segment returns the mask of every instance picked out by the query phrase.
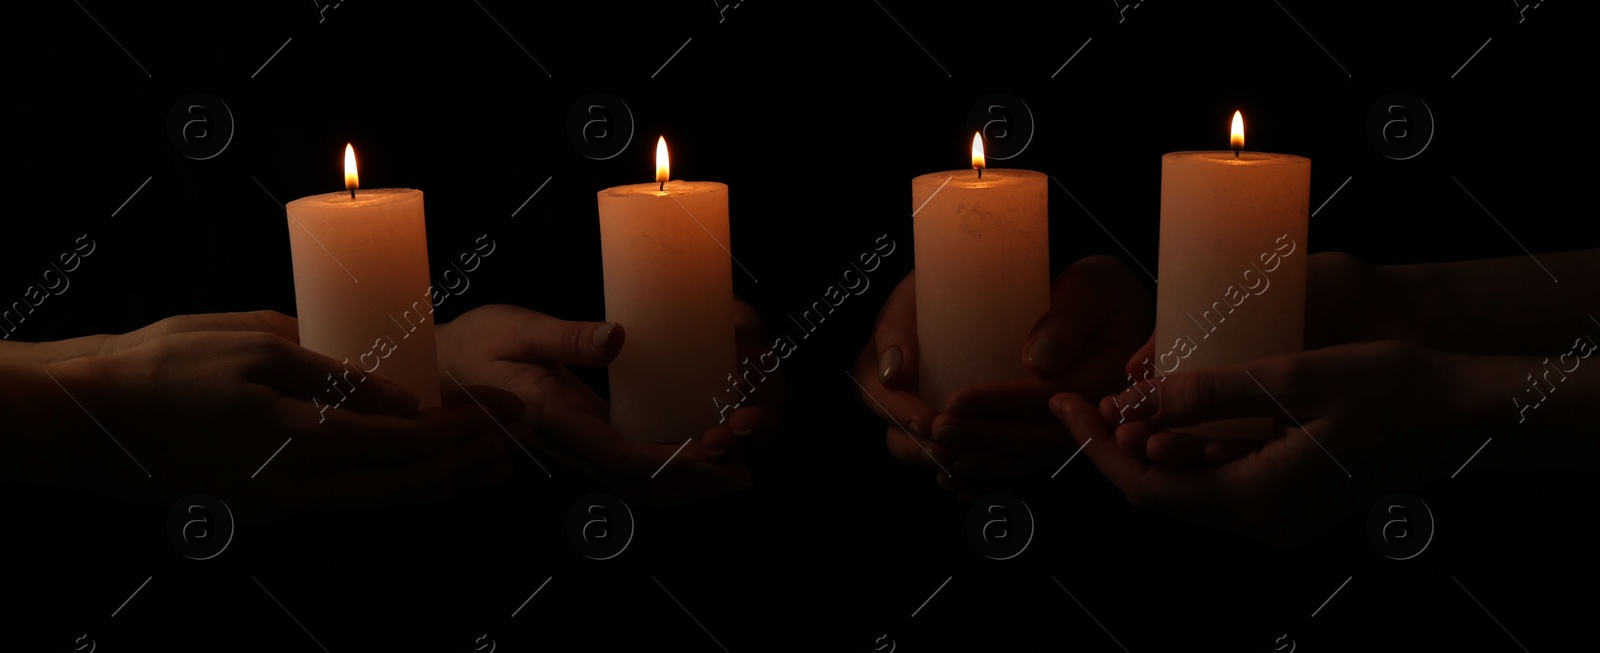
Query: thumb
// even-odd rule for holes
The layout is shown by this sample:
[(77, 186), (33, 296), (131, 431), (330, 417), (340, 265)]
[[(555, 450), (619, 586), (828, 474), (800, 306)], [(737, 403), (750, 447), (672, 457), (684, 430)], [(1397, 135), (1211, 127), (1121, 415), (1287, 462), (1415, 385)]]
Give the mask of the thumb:
[(626, 335), (621, 324), (613, 322), (587, 322), (563, 320), (531, 310), (520, 309), (520, 314), (511, 323), (511, 329), (506, 335), (509, 341), (501, 354), (503, 358), (533, 363), (556, 363), (587, 367), (600, 367), (609, 364), (621, 350)]

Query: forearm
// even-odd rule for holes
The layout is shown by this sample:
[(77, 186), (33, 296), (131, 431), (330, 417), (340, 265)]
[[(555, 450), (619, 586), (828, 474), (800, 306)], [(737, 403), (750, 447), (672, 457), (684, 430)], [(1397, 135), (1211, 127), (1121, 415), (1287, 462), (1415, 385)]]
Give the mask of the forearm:
[(1466, 353), (1542, 355), (1552, 352), (1565, 352), (1576, 335), (1595, 332), (1596, 325), (1588, 321), (1586, 314), (1600, 315), (1594, 305), (1593, 290), (1600, 285), (1600, 249), (1456, 262), (1387, 266), (1416, 307), (1417, 326), (1426, 345), (1442, 350)]
[(1459, 399), (1455, 412), (1464, 419), (1463, 428), (1482, 432), (1486, 445), (1472, 467), (1512, 469), (1600, 469), (1600, 358), (1571, 353), (1570, 347), (1553, 356), (1467, 356), (1454, 393)]

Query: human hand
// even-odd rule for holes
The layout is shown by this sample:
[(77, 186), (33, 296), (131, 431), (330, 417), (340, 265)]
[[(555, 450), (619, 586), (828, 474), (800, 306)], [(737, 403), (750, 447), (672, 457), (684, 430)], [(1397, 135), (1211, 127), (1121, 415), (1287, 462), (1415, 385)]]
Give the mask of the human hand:
[(891, 455), (903, 463), (938, 470), (949, 455), (946, 447), (932, 441), (930, 432), (936, 412), (919, 395), (918, 368), (920, 359), (917, 335), (915, 298), (916, 271), (912, 270), (891, 292), (880, 311), (873, 335), (858, 356), (852, 377), (861, 393), (857, 397), (886, 423), (885, 443)]
[[(628, 441), (609, 424), (609, 405), (567, 367), (601, 367), (612, 361), (625, 345), (625, 326), (616, 323), (567, 321), (511, 305), (489, 305), (475, 309), (437, 328), (441, 369), (463, 382), (501, 387), (521, 397), (528, 407), (527, 418), (514, 429), (518, 439), (529, 443), (568, 466), (584, 472), (629, 501), (646, 504), (674, 503), (704, 498), (746, 488), (753, 481), (739, 454), (748, 441), (770, 436), (778, 423), (785, 388), (780, 374), (773, 374), (751, 394), (751, 401), (702, 434), (685, 434), (695, 441), (685, 444)], [(736, 310), (736, 331), (740, 358), (755, 358), (762, 352), (761, 321), (753, 309), (740, 302)]]
[[(418, 412), (416, 395), (375, 375), (348, 379), (354, 386), (340, 410), (319, 409), (310, 398), (348, 370), (335, 360), (302, 348), (281, 336), (253, 330), (184, 332), (176, 328), (105, 355), (81, 356), (43, 366), (42, 390), (15, 413), (22, 422), (23, 447), (38, 453), (38, 466), (16, 472), (26, 480), (68, 486), (139, 501), (161, 502), (201, 488), (229, 502), (244, 521), (344, 508), (438, 500), (461, 488), (506, 477), (505, 436), (493, 422), (520, 420), (523, 408), (513, 395), (488, 387), (447, 393), (447, 406)], [(179, 319), (169, 327), (199, 324)]]
[(297, 319), (275, 311), (240, 312), (181, 315), (171, 316), (125, 334), (98, 334), (56, 341), (33, 343), (16, 343), (21, 346), (16, 362), (41, 365), (86, 356), (111, 354), (128, 349), (161, 336), (202, 331), (253, 331), (273, 334), (292, 342), (298, 342)]
[(938, 483), (956, 491), (958, 500), (967, 504), (1001, 480), (1040, 473), (1051, 468), (1074, 448), (1069, 432), (1048, 410), (1049, 397), (1062, 391), (1098, 397), (1124, 387), (1123, 362), (1128, 352), (1138, 348), (1153, 321), (1153, 304), (1135, 274), (1116, 257), (1099, 255), (1084, 258), (1065, 269), (1053, 283), (1051, 308), (1037, 323), (1023, 346), (1022, 358), (1034, 377), (962, 388), (951, 395), (947, 409), (933, 421), (933, 441), (950, 452), (948, 473), (941, 470)]
[[(1444, 478), (1483, 441), (1486, 421), (1471, 416), (1476, 407), (1460, 399), (1483, 380), (1464, 373), (1467, 359), (1398, 340), (1352, 344), (1267, 358), (1236, 366), (1172, 374), (1154, 383), (1149, 399), (1138, 404), (1132, 388), (1117, 398), (1130, 408), (1128, 422), (1115, 426), (1111, 396), (1098, 409), (1076, 394), (1064, 393), (1052, 398), (1050, 406), (1101, 472), (1122, 491), (1131, 504), (1248, 535), (1277, 546), (1295, 546), (1384, 494)], [(1277, 436), (1256, 449), (1254, 444), (1209, 440), (1180, 431), (1187, 425), (1239, 417), (1274, 417)], [(1214, 466), (1190, 468), (1204, 462)]]

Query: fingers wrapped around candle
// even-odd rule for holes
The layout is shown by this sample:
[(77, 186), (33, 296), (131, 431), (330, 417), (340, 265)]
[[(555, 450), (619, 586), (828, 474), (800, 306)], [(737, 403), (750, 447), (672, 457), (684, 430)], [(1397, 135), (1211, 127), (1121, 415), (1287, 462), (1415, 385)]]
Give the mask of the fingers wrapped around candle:
[(922, 453), (929, 442), (931, 425), (935, 415), (935, 411), (911, 391), (885, 388), (877, 378), (877, 354), (871, 342), (859, 353), (853, 376), (857, 385), (857, 395), (862, 403), (887, 424), (886, 444), (891, 454), (903, 463), (915, 465), (933, 465)]
[(916, 315), (916, 273), (914, 269), (893, 290), (880, 311), (872, 342), (876, 360), (875, 375), (881, 386), (886, 388), (915, 390), (920, 361)]

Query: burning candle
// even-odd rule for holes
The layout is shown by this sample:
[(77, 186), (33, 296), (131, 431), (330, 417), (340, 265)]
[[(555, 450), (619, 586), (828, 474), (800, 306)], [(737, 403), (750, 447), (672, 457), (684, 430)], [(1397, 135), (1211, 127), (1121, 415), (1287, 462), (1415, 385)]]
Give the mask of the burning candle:
[[(407, 388), (417, 395), (423, 408), (440, 406), (440, 386), (435, 344), (422, 192), (414, 189), (359, 190), (353, 146), (345, 149), (346, 191), (304, 197), (286, 205), (290, 239), (301, 345), (365, 372), (375, 373)], [(353, 379), (330, 379), (335, 390)]]
[(1049, 308), (1049, 275), (1047, 177), (1039, 172), (1009, 169), (985, 170), (982, 139), (975, 134), (972, 146), (972, 169), (926, 174), (912, 179), (920, 394), (935, 410), (942, 410), (950, 394), (960, 387), (1027, 376), (1022, 347), (1032, 328)]
[[(1160, 374), (1236, 364), (1274, 355), (1302, 351), (1310, 174), (1311, 160), (1300, 156), (1245, 151), (1242, 113), (1234, 113), (1230, 151), (1176, 152), (1163, 155), (1162, 168), (1157, 309), (1154, 368)], [(1225, 421), (1183, 429), (1194, 433), (1246, 437), (1267, 437), (1271, 419)]]
[(656, 182), (608, 188), (597, 193), (602, 248), (606, 318), (623, 326), (627, 336), (622, 351), (609, 367), (611, 424), (626, 438), (637, 441), (674, 442), (698, 435), (723, 419), (713, 398), (722, 395), (735, 368), (734, 309), (729, 243), (728, 187), (723, 183), (671, 181), (665, 140), (658, 140)]

